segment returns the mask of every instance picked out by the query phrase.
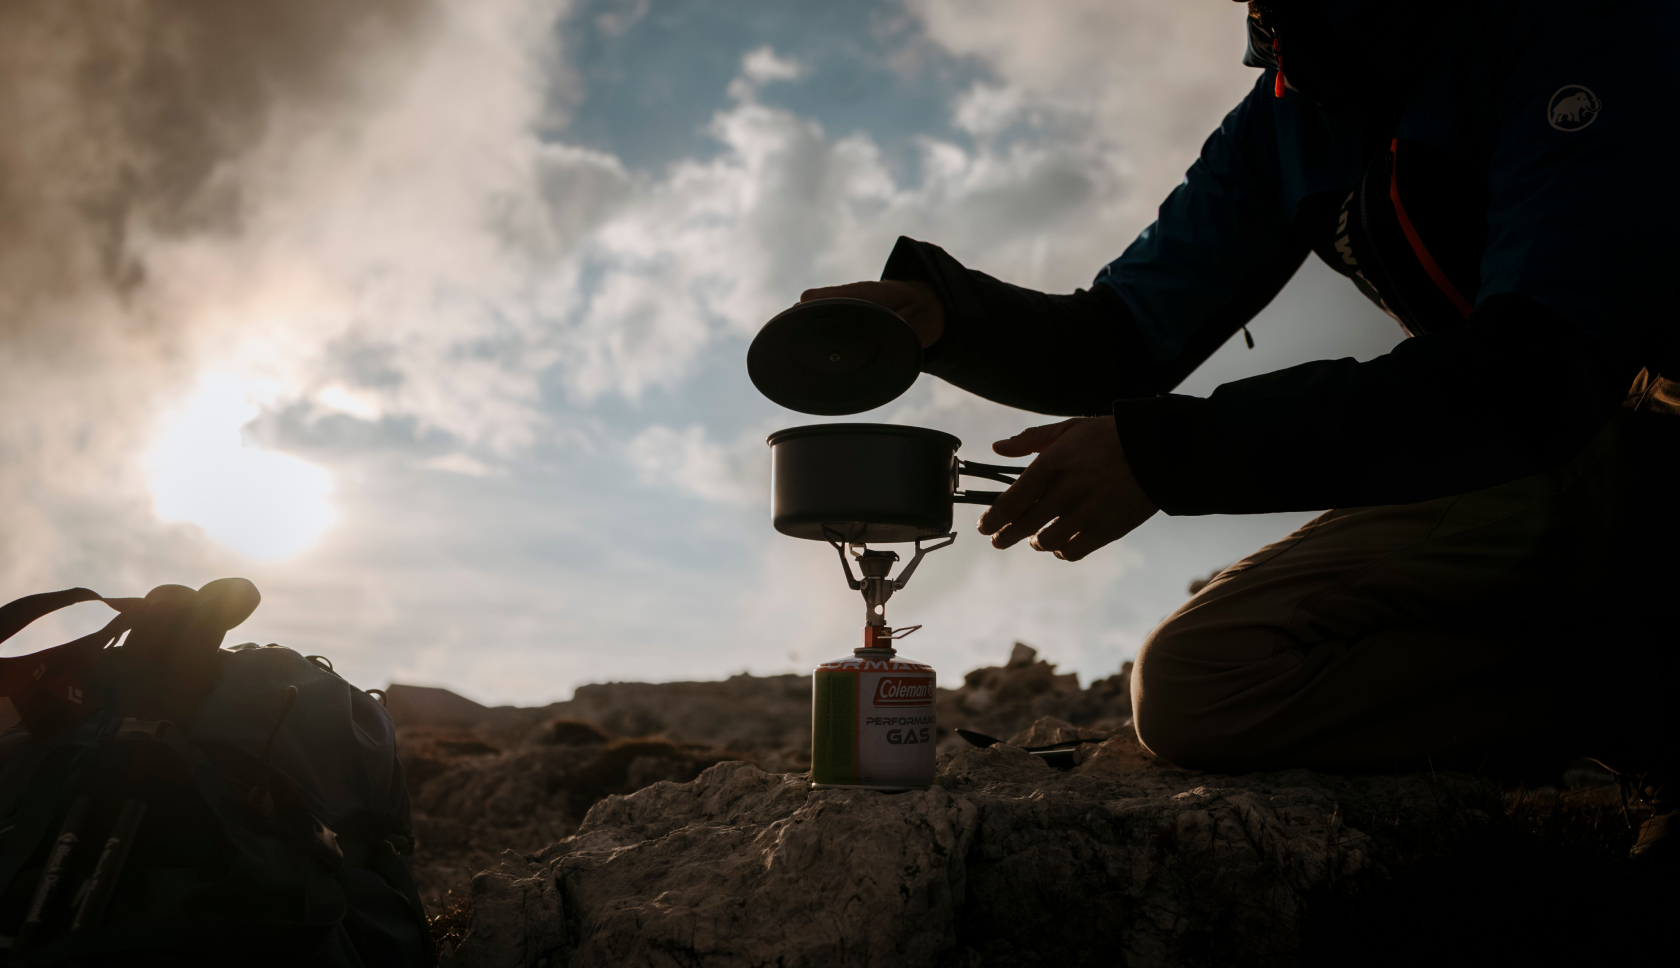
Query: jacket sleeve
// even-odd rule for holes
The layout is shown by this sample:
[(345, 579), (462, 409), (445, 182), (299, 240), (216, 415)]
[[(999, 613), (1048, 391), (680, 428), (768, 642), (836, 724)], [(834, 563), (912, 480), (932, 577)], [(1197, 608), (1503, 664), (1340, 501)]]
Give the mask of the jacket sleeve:
[(1065, 295), (1052, 295), (1015, 286), (963, 266), (938, 246), (901, 237), (888, 260), (882, 279), (925, 281), (935, 288), (946, 312), (946, 334), (924, 354), (924, 371), (995, 402), (1039, 413), (1068, 416), (1107, 413), (1116, 397), (1154, 393), (1155, 377), (1146, 349), (1124, 303), (1111, 291), (1099, 286)]
[(1269, 72), (1205, 143), (1198, 159), (1160, 208), (1158, 219), (1113, 263), (1103, 269), (1090, 289), (1059, 296), (1019, 288), (965, 267), (937, 246), (901, 237), (881, 275), (884, 280), (922, 280), (935, 287), (946, 312), (946, 333), (925, 357), (924, 370), (993, 401), (1045, 414), (1078, 415), (1108, 412), (1114, 399), (1166, 392), (1178, 384), (1275, 296), (1304, 260), (1309, 246), (1293, 228), (1276, 158), (1277, 124), (1269, 98)]
[[(1677, 26), (1673, 5), (1631, 4), (1612, 16), (1601, 9), (1554, 3), (1550, 19), (1523, 15), (1524, 29), (1506, 32), (1511, 42), (1484, 61), (1502, 72), (1488, 102), (1490, 226), (1476, 308), (1463, 329), (1409, 338), (1388, 355), (1369, 361), (1320, 361), (1221, 386), (1207, 399), (1179, 396), (1121, 399), (1113, 406), (1122, 443), (1147, 494), (1170, 514), (1237, 513), (1415, 502), (1501, 483), (1557, 465), (1575, 454), (1616, 408), (1639, 370), (1655, 361), (1676, 336), (1676, 194), (1665, 186), (1634, 201), (1626, 196), (1649, 159), (1667, 156), (1668, 127), (1653, 121), (1680, 97), (1659, 40)], [(1571, 84), (1591, 88), (1603, 112), (1588, 125), (1555, 125), (1549, 101)]]
[(1121, 441), (1140, 483), (1155, 504), (1172, 514), (1243, 513), (1408, 503), (1485, 487), (1561, 463), (1576, 452), (1619, 404), (1637, 368), (1615, 367), (1562, 316), (1527, 297), (1506, 294), (1480, 303), (1465, 329), (1408, 338), (1389, 354), (1364, 363), (1348, 359), (1313, 362), (1221, 386), (1207, 399), (1175, 395), (1115, 401), (1114, 412)]

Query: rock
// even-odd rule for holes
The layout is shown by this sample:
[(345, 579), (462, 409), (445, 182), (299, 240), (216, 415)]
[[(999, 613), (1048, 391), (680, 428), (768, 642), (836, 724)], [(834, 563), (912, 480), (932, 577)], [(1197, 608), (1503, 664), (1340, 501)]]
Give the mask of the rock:
[[(387, 707), (398, 727), (398, 747), (413, 802), (418, 846), (412, 867), (423, 898), (433, 910), (448, 910), (462, 902), (473, 874), (488, 867), (505, 849), (527, 854), (572, 833), (592, 805), (609, 794), (626, 793), (660, 782), (687, 782), (718, 761), (747, 757), (769, 770), (802, 770), (809, 762), (809, 678), (796, 676), (756, 677), (742, 675), (720, 682), (647, 684), (617, 683), (581, 687), (573, 700), (541, 707), (487, 707), (441, 688), (394, 685), (387, 690)], [(664, 735), (617, 738), (621, 731), (657, 731)]]
[(398, 759), (403, 767), (410, 790), (417, 791), (429, 780), (447, 771), (459, 761), (479, 756), (494, 756), (503, 753), (502, 749), (485, 741), (478, 733), (462, 729), (422, 727), (413, 727), (399, 730)]
[(1028, 729), (1009, 738), (1009, 745), (1026, 748), (1032, 748), (1073, 743), (1102, 742), (1116, 734), (1117, 730), (1076, 726), (1051, 716), (1038, 718)]
[[(857, 951), (876, 952), (885, 964), (927, 964), (954, 939), (956, 906), (950, 893), (963, 882), (962, 860), (976, 824), (972, 808), (937, 790), (891, 798), (808, 792), (805, 777), (767, 774), (744, 762), (712, 770), (694, 784), (660, 784), (627, 798), (611, 798), (598, 806), (577, 836), (539, 856), (535, 872), (520, 881), (487, 874), (474, 881), (474, 927), (448, 964), (479, 966), (535, 963), (508, 960), (510, 949), (525, 957), (548, 954), (552, 963), (624, 965), (695, 963), (721, 957), (729, 964), (775, 964), (777, 952), (797, 953), (786, 964), (849, 964)], [(495, 940), (533, 935), (521, 912), (531, 907), (584, 915), (576, 932), (545, 954)], [(878, 918), (884, 904), (895, 910), (893, 919)], [(533, 905), (528, 899), (546, 894), (556, 899)]]
[(898, 794), (856, 790), (809, 791), (805, 776), (768, 774), (745, 762), (722, 762), (688, 783), (663, 782), (597, 803), (574, 836), (474, 880), (472, 929), (445, 964), (465, 968), (538, 964), (779, 966), (1184, 965), (1286, 961), (1301, 949), (1307, 931), (1367, 889), (1480, 833), (1501, 806), (1492, 784), (1460, 776), (1340, 777), (1299, 771), (1232, 777), (1161, 768), (1123, 732), (1100, 743), (1076, 770), (1065, 773), (1009, 744), (942, 754), (934, 789)]
[(681, 742), (704, 743), (746, 755), (761, 751), (809, 750), (811, 683), (810, 676), (786, 675), (759, 677), (742, 674), (717, 682), (624, 683), (591, 684), (578, 687), (572, 700), (547, 707), (556, 714), (587, 721), (620, 736), (662, 735)]
[(720, 681), (651, 683), (621, 682), (579, 686), (572, 699), (539, 707), (487, 707), (441, 688), (394, 684), (387, 689), (387, 708), (398, 728), (473, 728), (487, 741), (506, 748), (568, 741), (552, 735), (559, 721), (583, 723), (607, 737), (661, 736), (680, 743), (703, 743), (757, 758), (772, 758), (782, 766), (789, 750), (809, 756), (811, 677), (788, 675), (760, 677), (742, 674)]
[[(578, 722), (608, 738), (615, 736), (662, 736), (675, 742), (716, 746), (748, 759), (773, 772), (809, 768), (811, 677), (790, 675), (759, 677), (742, 674), (717, 682), (609, 683), (580, 686), (572, 699), (535, 708), (487, 707), (439, 688), (393, 685), (387, 690), (389, 709), (399, 729), (470, 730), (481, 742), (507, 750), (570, 741), (553, 735), (559, 721)], [(1130, 718), (1130, 665), (1082, 690), (1076, 673), (1060, 674), (1030, 646), (1016, 642), (1005, 665), (970, 671), (957, 689), (940, 689), (937, 705), (942, 750), (962, 745), (953, 728), (964, 727), (1001, 737), (1017, 735), (1046, 715), (1080, 726), (1115, 731)]]
[(1094, 681), (1089, 689), (1080, 689), (1077, 673), (1057, 674), (1053, 663), (1037, 658), (1037, 651), (1022, 643), (1016, 643), (1005, 666), (976, 669), (965, 675), (961, 688), (941, 692), (936, 705), (942, 750), (954, 750), (966, 744), (953, 731), (959, 727), (998, 737), (1013, 736), (1028, 730), (1034, 722), (1048, 716), (1068, 723), (1113, 732), (1130, 721), (1130, 663), (1126, 663), (1119, 674)]
[[(443, 742), (433, 737), (403, 737), (400, 746), (404, 766), (423, 780), (410, 783), (419, 848), (414, 858), (414, 877), (429, 908), (446, 907), (449, 896), (508, 849), (521, 854), (535, 851), (572, 833), (591, 806), (610, 794), (631, 792), (656, 783), (692, 780), (708, 767), (735, 756), (729, 752), (697, 744), (679, 744), (661, 739), (635, 739), (588, 743), (550, 744), (509, 752), (480, 752), (475, 740), (457, 737)], [(419, 758), (449, 742), (470, 752), (442, 764)], [(410, 762), (425, 762), (426, 771), (412, 770)]]
[[(611, 683), (581, 686), (571, 700), (540, 707), (488, 707), (441, 688), (391, 685), (386, 705), (398, 727), (399, 755), (409, 782), (419, 843), (414, 874), (428, 905), (446, 910), (464, 900), (472, 874), (493, 865), (504, 850), (531, 853), (572, 833), (598, 799), (665, 782), (686, 782), (720, 760), (744, 759), (771, 773), (797, 772), (809, 767), (811, 679), (806, 676), (735, 676), (717, 682)], [(1130, 716), (1126, 674), (1081, 689), (1074, 674), (1059, 674), (1029, 646), (1017, 643), (1004, 667), (976, 670), (958, 690), (942, 690), (937, 702), (944, 745), (964, 745), (951, 729), (978, 720), (981, 729), (1023, 745), (1040, 745), (1036, 737), (1074, 735), (1081, 741), (1103, 741)], [(987, 708), (984, 716), (961, 711), (963, 703)]]
[(1021, 669), (1031, 667), (1035, 662), (1037, 651), (1024, 643), (1016, 642), (1012, 648), (1010, 656), (1005, 665), (1005, 669)]
[(610, 741), (611, 735), (595, 725), (581, 720), (561, 718), (555, 720), (548, 725), (544, 734), (539, 738), (540, 742), (555, 745), (582, 745), (603, 744)]
[[(559, 946), (564, 937), (561, 925), (562, 910), (558, 894), (537, 880), (498, 870), (479, 874), (473, 881), (471, 894), (474, 912), (482, 912), (485, 929), (482, 934), (476, 930), (453, 951), (444, 955), (454, 963), (465, 963), (498, 968), (538, 965), (546, 954)], [(518, 857), (506, 856), (503, 867), (517, 869)]]
[(1144, 748), (1133, 731), (1127, 730), (1108, 738), (1099, 744), (1082, 744), (1077, 758), (1077, 771), (1084, 775), (1120, 775), (1138, 773), (1154, 768), (1169, 770), (1177, 770), (1174, 766), (1158, 759)]
[(393, 684), (385, 690), (386, 697), (385, 706), (396, 727), (418, 726), (435, 727), (469, 727), (481, 724), (491, 715), (491, 709), (443, 688)]

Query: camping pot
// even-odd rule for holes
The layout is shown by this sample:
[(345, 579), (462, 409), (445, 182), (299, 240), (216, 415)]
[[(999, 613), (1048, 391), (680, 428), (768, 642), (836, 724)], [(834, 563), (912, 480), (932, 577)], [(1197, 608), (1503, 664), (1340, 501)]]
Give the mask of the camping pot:
[(865, 543), (907, 542), (950, 534), (954, 503), (990, 505), (1002, 491), (959, 491), (959, 476), (975, 476), (1009, 485), (1025, 469), (966, 462), (955, 456), (962, 442), (950, 434), (923, 428), (883, 424), (837, 423), (790, 428), (771, 434), (767, 441), (772, 450), (772, 513), (775, 530), (797, 538)]

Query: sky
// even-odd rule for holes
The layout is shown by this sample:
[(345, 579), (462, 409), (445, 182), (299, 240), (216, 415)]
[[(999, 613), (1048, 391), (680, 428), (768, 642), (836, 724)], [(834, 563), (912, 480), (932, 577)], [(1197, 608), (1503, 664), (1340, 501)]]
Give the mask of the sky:
[[(1050, 292), (1082, 287), (1147, 224), (1220, 118), (1255, 81), (1242, 65), (1243, 8), (1226, 0), (845, 0), (476, 0), (52, 3), (41, 0), (0, 9), (0, 239), (0, 494), (3, 597), (81, 584), (113, 597), (242, 574), (263, 590), (262, 608), (230, 636), (326, 655), (356, 685), (435, 684), (491, 704), (551, 702), (587, 681), (696, 679), (805, 670), (854, 646), (863, 612), (827, 545), (778, 536), (768, 522), (768, 432), (819, 420), (771, 405), (745, 379), (744, 351), (759, 326), (809, 287), (876, 277), (898, 234), (937, 242), (968, 266)], [(903, 649), (952, 680), (1026, 642), (1085, 681), (1112, 673), (1184, 598), (1186, 584), (1284, 535), (1311, 514), (1156, 519), (1078, 564), (985, 543), (959, 509), (957, 544), (930, 557), (887, 611), (893, 625), (924, 625)], [(1314, 260), (1252, 325), (1254, 350), (1233, 339), (1179, 389), (1191, 393), (1304, 360), (1386, 353), (1402, 334)], [(963, 438), (962, 456), (987, 461), (990, 442), (1047, 419), (987, 402), (926, 376), (894, 403), (851, 419), (931, 426)], [(19, 655), (98, 627), (110, 613), (90, 602), (41, 621), (0, 648)]]

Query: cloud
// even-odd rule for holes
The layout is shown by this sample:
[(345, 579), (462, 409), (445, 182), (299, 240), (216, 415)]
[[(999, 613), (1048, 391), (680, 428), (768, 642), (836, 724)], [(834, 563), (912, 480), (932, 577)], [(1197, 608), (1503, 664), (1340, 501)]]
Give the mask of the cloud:
[[(0, 314), (12, 343), (0, 367), (0, 402), (21, 416), (0, 433), (6, 579), (19, 594), (74, 582), (133, 593), (163, 580), (201, 580), (250, 567), (198, 528), (160, 523), (146, 461), (207, 371), (232, 375), (261, 414), (240, 443), (306, 461), (332, 475), (338, 526), (295, 560), (252, 569), (268, 600), (251, 634), (345, 655), (342, 667), (369, 681), (401, 668), (492, 698), (547, 699), (588, 678), (699, 674), (837, 651), (859, 618), (827, 547), (777, 537), (763, 520), (767, 429), (799, 420), (741, 393), (739, 352), (758, 326), (809, 286), (875, 277), (897, 234), (934, 240), (970, 264), (1023, 284), (1061, 290), (1084, 284), (1134, 236), (1252, 74), (1240, 67), (1240, 7), (1080, 0), (1063, 5), (913, 0), (883, 58), (918, 84), (941, 84), (930, 49), (984, 69), (949, 88), (948, 121), (910, 139), (817, 117), (834, 75), (794, 37), (740, 39), (733, 76), (700, 93), (711, 149), (649, 171), (567, 138), (566, 113), (588, 96), (556, 31), (573, 7), (555, 0), (386, 0), (365, 4), (275, 2), (10, 5), (0, 15), (0, 118), (16, 136), (0, 144)], [(946, 630), (916, 646), (952, 662), (1020, 630), (1106, 663), (1135, 633), (1104, 604), (1149, 569), (1121, 553), (1074, 574), (1038, 555), (996, 556), (972, 535), (924, 569), (896, 607)], [(1031, 419), (929, 380), (876, 418), (941, 426), (979, 446)], [(581, 7), (603, 36), (632, 37), (654, 15), (642, 0)]]
[(978, 136), (992, 136), (1027, 118), (1032, 108), (1028, 94), (1022, 86), (976, 82), (958, 98), (953, 108), (953, 121), (958, 128)]
[(314, 401), (327, 411), (343, 413), (364, 421), (376, 421), (382, 416), (383, 410), (376, 398), (365, 391), (349, 388), (339, 383), (334, 383), (321, 389), (314, 394)]
[(785, 81), (798, 79), (804, 72), (802, 65), (794, 59), (779, 57), (771, 47), (765, 46), (751, 51), (744, 56), (742, 62), (742, 78), (758, 84), (780, 80)]
[(0, 526), (0, 542), (10, 551), (0, 577), (12, 587), (35, 591), (67, 567), (85, 574), (130, 573), (154, 554), (196, 556), (192, 541), (152, 518), (141, 461), (160, 411), (192, 389), (205, 354), (242, 323), (212, 306), (215, 278), (180, 276), (160, 250), (190, 240), (231, 240), (245, 234), (260, 208), (259, 157), (279, 134), (362, 117), (386, 92), (385, 84), (434, 27), (429, 8), (417, 0), (386, 0), (354, 5), (304, 0), (263, 6), (164, 2), (11, 4), (0, 10), (0, 160), (0, 315), (9, 349), (0, 365), (0, 402), (14, 417), (0, 433), (0, 497), (12, 511)]
[(1048, 9), (1010, 0), (907, 0), (907, 6), (923, 20), (929, 39), (951, 53), (982, 60), (1000, 80), (970, 86), (954, 103), (954, 121), (978, 136), (994, 135), (1012, 124), (1026, 124), (1021, 140), (1058, 159), (1062, 180), (1053, 191), (1067, 197), (1073, 171), (1102, 172), (1081, 204), (1081, 217), (1060, 222), (1055, 237), (1032, 232), (991, 234), (1006, 243), (974, 251), (980, 267), (1022, 284), (1058, 289), (1087, 284), (1101, 264), (1116, 256), (1153, 216), (1154, 209), (1180, 178), (1206, 136), (1253, 82), (1254, 72), (1239, 63), (1244, 43), (1243, 8), (1231, 3), (1175, 3), (1152, 0), (1071, 0)]
[(721, 445), (710, 440), (705, 427), (693, 424), (680, 431), (663, 425), (652, 425), (640, 432), (625, 445), (626, 458), (635, 469), (641, 483), (695, 496), (708, 501), (752, 508), (765, 503), (768, 492), (768, 455), (764, 442), (765, 432), (751, 431), (740, 435), (732, 445)]
[[(142, 396), (182, 392), (203, 360), (233, 368), (360, 419), (410, 417), (417, 428), (506, 455), (526, 450), (550, 430), (544, 387), (552, 384), (577, 405), (682, 386), (713, 342), (748, 334), (808, 285), (872, 275), (899, 232), (946, 241), (961, 257), (1028, 284), (1081, 282), (1114, 246), (1116, 205), (1131, 206), (1125, 153), (1109, 150), (1133, 126), (1176, 113), (1210, 81), (1197, 71), (1182, 90), (1155, 82), (1147, 103), (1117, 99), (1167, 58), (1194, 63), (1204, 54), (1199, 14), (1167, 15), (1155, 4), (1085, 4), (1064, 17), (1025, 16), (1022, 7), (989, 2), (962, 16), (936, 2), (914, 4), (935, 43), (994, 62), (1002, 81), (971, 86), (952, 105), (957, 127), (989, 138), (1024, 124), (1031, 135), (964, 146), (925, 138), (919, 181), (901, 182), (867, 133), (832, 138), (813, 120), (758, 102), (756, 85), (805, 78), (806, 68), (767, 45), (744, 53), (730, 104), (709, 125), (722, 151), (639, 179), (610, 154), (537, 137), (558, 72), (554, 44), (541, 39), (558, 12), (554, 4), (509, 2), (440, 7), (391, 1), (353, 15), (330, 3), (275, 5), (262, 32), (211, 7), (139, 6), (115, 25), (84, 11), (58, 14), (74, 42), (48, 59), (68, 86), (79, 59), (116, 51), (121, 76), (146, 82), (71, 94), (70, 122), (29, 126), (50, 114), (50, 103), (13, 97), (7, 111), (42, 135), (23, 142), (13, 205), (58, 206), (14, 223), (52, 226), (51, 238), (8, 247), (7, 278), (40, 278), (5, 291), (34, 309), (11, 314), (57, 354), (74, 344), (86, 370)], [(150, 33), (190, 38), (185, 49), (134, 41)], [(1094, 35), (1146, 60), (1127, 69)], [(358, 373), (356, 359), (379, 358), (378, 374)], [(72, 270), (36, 268), (41, 253)], [(599, 14), (639, 19), (641, 6)], [(100, 454), (136, 449), (112, 438)], [(102, 434), (139, 434), (140, 422)], [(1105, 84), (1082, 82), (1095, 64)], [(68, 147), (91, 134), (95, 149)]]
[(610, 36), (621, 36), (627, 32), (646, 15), (649, 8), (649, 0), (615, 0), (605, 6), (609, 8), (594, 16), (593, 22), (598, 29)]
[(496, 473), (495, 469), (464, 453), (455, 452), (419, 461), (419, 466), (429, 470), (433, 470), (473, 477), (486, 477)]

